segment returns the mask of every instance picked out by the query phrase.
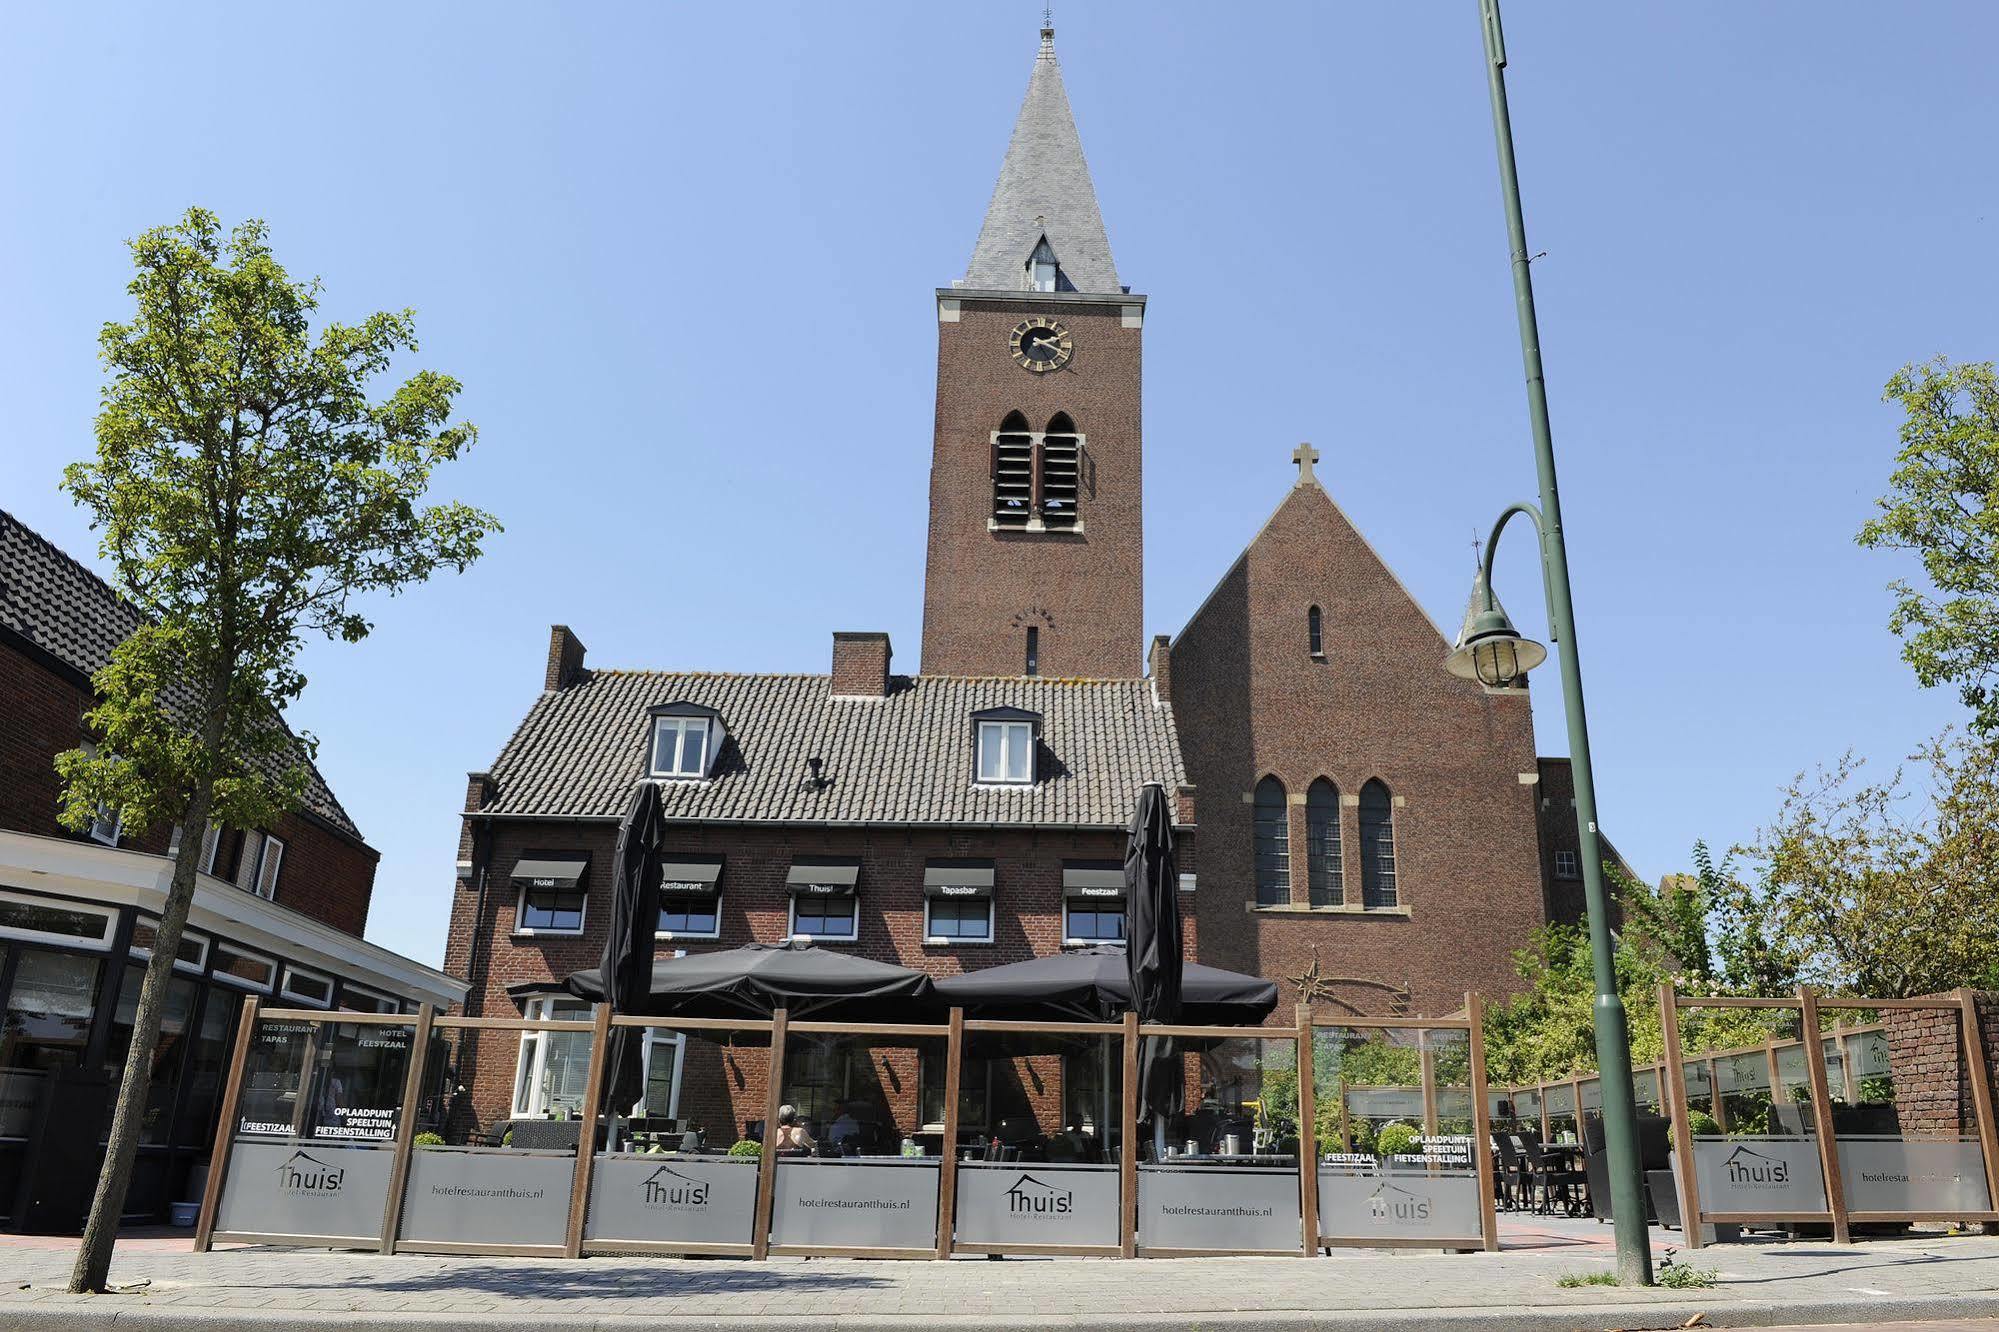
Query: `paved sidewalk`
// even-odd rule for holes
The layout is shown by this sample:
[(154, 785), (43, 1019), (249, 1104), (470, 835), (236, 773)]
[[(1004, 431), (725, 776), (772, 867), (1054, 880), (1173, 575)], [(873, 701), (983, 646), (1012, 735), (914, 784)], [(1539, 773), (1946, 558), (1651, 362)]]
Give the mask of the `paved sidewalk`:
[(1999, 1238), (1920, 1236), (1841, 1247), (1826, 1243), (1729, 1245), (1691, 1256), (1696, 1265), (1720, 1269), (1722, 1284), (1706, 1290), (1560, 1289), (1557, 1277), (1613, 1267), (1606, 1228), (1552, 1222), (1508, 1234), (1515, 1247), (1494, 1256), (1344, 1251), (1319, 1259), (905, 1261), (590, 1259), (580, 1261), (350, 1254), (238, 1246), (199, 1256), (150, 1244), (120, 1250), (112, 1280), (145, 1287), (123, 1294), (78, 1298), (64, 1293), (68, 1248), (0, 1246), (0, 1329), (248, 1329), (283, 1324), (302, 1329), (392, 1326), (434, 1332), (492, 1332), (520, 1328), (629, 1332), (666, 1325), (820, 1332), (839, 1319), (863, 1327), (971, 1329), (1041, 1323), (1074, 1328), (1281, 1328), (1480, 1329), (1484, 1332), (1673, 1327), (1702, 1312), (1709, 1326), (1868, 1325), (1911, 1319), (1999, 1316)]

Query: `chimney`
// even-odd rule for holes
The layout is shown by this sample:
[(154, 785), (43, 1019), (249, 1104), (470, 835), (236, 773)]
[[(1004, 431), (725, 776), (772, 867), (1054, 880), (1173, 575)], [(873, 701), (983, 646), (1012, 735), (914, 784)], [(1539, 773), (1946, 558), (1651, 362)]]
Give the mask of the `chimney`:
[(1148, 655), (1148, 670), (1153, 682), (1155, 698), (1162, 703), (1171, 704), (1171, 648), (1169, 635), (1159, 634), (1153, 638)]
[(465, 801), (465, 813), (476, 813), (483, 809), (496, 792), (496, 786), (490, 773), (477, 771), (467, 773), (468, 784)]
[(832, 692), (833, 697), (878, 698), (886, 696), (892, 650), (889, 635), (881, 632), (849, 632), (837, 631), (833, 633)]
[(552, 692), (565, 689), (580, 682), (584, 677), (585, 647), (566, 625), (551, 625), (549, 650), (546, 664), (545, 691)]

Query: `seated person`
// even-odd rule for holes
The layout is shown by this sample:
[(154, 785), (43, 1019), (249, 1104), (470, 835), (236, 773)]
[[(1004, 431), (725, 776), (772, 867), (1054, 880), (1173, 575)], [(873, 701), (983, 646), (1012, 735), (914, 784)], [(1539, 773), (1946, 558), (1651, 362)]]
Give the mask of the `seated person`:
[(778, 1118), (779, 1127), (774, 1149), (779, 1152), (809, 1152), (815, 1145), (813, 1137), (799, 1121), (795, 1107), (789, 1104), (780, 1106)]
[(860, 1125), (853, 1113), (852, 1107), (845, 1101), (838, 1104), (838, 1113), (828, 1130), (829, 1140), (836, 1145), (844, 1145), (849, 1139), (857, 1137), (860, 1132)]

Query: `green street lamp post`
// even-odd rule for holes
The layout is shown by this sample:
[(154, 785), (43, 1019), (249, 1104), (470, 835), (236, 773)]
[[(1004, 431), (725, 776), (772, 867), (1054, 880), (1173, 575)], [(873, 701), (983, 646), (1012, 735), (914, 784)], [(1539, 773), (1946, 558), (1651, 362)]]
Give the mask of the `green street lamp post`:
[(1452, 673), (1499, 688), (1544, 661), (1547, 649), (1518, 635), (1492, 591), (1493, 562), (1501, 532), (1513, 515), (1526, 513), (1538, 528), (1551, 633), (1559, 648), (1595, 986), (1594, 1028), (1619, 1276), (1626, 1285), (1651, 1285), (1652, 1279), (1626, 1015), (1617, 987), (1570, 583), (1527, 248), (1504, 80), (1506, 58), (1497, 0), (1479, 0), (1540, 495), (1540, 507), (1517, 502), (1502, 513), (1485, 548), (1463, 630), (1446, 666)]

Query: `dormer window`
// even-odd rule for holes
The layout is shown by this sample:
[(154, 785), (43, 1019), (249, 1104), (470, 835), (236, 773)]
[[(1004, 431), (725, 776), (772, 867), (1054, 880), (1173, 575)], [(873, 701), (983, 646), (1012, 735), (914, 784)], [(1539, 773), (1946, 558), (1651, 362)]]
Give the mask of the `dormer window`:
[(675, 703), (654, 708), (650, 773), (655, 778), (698, 780), (710, 776), (723, 735), (719, 713), (712, 709), (690, 703)]
[(1031, 784), (1035, 779), (1035, 752), (1040, 722), (1040, 715), (1015, 708), (994, 708), (974, 714), (977, 746), (977, 781), (982, 784)]
[(1063, 275), (1053, 250), (1044, 236), (1037, 245), (1028, 263), (1030, 288), (1035, 291), (1052, 292), (1062, 289)]

